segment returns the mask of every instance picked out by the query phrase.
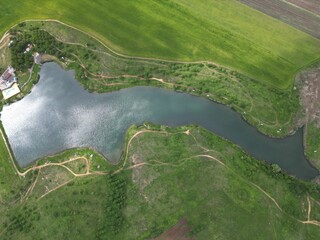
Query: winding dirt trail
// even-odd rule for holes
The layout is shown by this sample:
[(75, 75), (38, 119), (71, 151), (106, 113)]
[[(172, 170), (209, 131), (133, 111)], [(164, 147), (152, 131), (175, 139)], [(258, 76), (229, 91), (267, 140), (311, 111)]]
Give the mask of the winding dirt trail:
[[(116, 174), (122, 171), (136, 168), (141, 167), (145, 165), (156, 165), (154, 164), (145, 162), (136, 164), (125, 168), (128, 161), (130, 147), (133, 141), (139, 136), (145, 133), (153, 133), (170, 135), (177, 134), (185, 134), (192, 137), (197, 145), (206, 153), (210, 150), (203, 147), (199, 144), (196, 138), (192, 134), (189, 130), (178, 132), (171, 133), (166, 131), (160, 131), (144, 129), (137, 132), (130, 138), (126, 147), (124, 161), (121, 167), (117, 170), (113, 172), (93, 171), (90, 170), (90, 160), (84, 156), (74, 157), (62, 162), (55, 163), (51, 162), (46, 163), (42, 165), (32, 167), (21, 173), (17, 168), (10, 152), (8, 146), (1, 129), (0, 128), (0, 132), (5, 142), (7, 148), (10, 155), (11, 160), (19, 176), (26, 176), (29, 172), (37, 170), (42, 171), (40, 170), (46, 167), (55, 166), (62, 167), (72, 174), (73, 178), (59, 185), (45, 193), (37, 200), (41, 199), (50, 193), (64, 186), (78, 177), (83, 177), (91, 175), (97, 175)], [(314, 225), (320, 227), (320, 222), (316, 220), (311, 220), (311, 202), (309, 196), (307, 197), (308, 205), (308, 209), (307, 220), (301, 220), (294, 217), (287, 213), (283, 210), (278, 202), (268, 193), (256, 184), (244, 178), (235, 172), (235, 170), (231, 168), (224, 163), (219, 159), (211, 155), (207, 154), (198, 154), (182, 160), (186, 161), (189, 159), (206, 158), (214, 161), (227, 168), (242, 179), (247, 183), (253, 186), (265, 195), (269, 199), (270, 199), (281, 212), (289, 216), (299, 222), (305, 224), (309, 224)], [(85, 173), (76, 173), (66, 166), (66, 164), (77, 160), (85, 160)], [(36, 178), (27, 191), (22, 199), (28, 199), (37, 183), (39, 172)], [(173, 167), (173, 165), (169, 163), (164, 163), (157, 161), (153, 161), (157, 164), (163, 165), (169, 167)]]
[[(269, 199), (273, 202), (278, 209), (280, 211), (284, 214), (301, 223), (314, 225), (320, 227), (320, 222), (316, 220), (310, 220), (311, 210), (311, 204), (309, 196), (307, 197), (308, 205), (308, 212), (307, 219), (306, 221), (298, 219), (295, 217), (289, 214), (283, 210), (278, 202), (271, 195), (256, 184), (250, 181), (249, 181), (240, 175), (235, 172), (235, 170), (227, 166), (227, 165), (217, 158), (213, 156), (206, 154), (200, 154), (184, 159), (185, 160), (189, 159), (202, 158), (207, 158), (214, 161), (227, 168), (242, 179), (244, 181), (248, 184), (252, 185), (262, 193)], [(116, 172), (118, 172), (124, 170), (128, 170), (132, 169), (146, 165), (154, 165), (154, 164), (143, 162), (145, 163), (139, 163), (131, 166), (127, 168), (124, 168), (125, 165), (127, 160), (130, 145), (135, 138), (144, 133), (148, 132), (165, 133), (163, 132), (142, 130), (133, 135), (129, 141), (128, 144), (126, 151), (126, 158), (123, 167)], [(157, 162), (163, 165), (167, 165), (165, 166), (173, 167), (173, 165), (169, 163), (165, 163)], [(189, 129), (188, 131), (182, 132), (179, 133), (183, 133), (187, 135), (192, 135), (194, 139), (195, 137), (190, 133)], [(207, 151), (206, 147), (204, 150)], [(197, 144), (199, 143), (196, 140)]]
[[(27, 174), (32, 171), (39, 170), (46, 167), (55, 166), (61, 167), (65, 169), (69, 172), (75, 177), (82, 177), (90, 175), (101, 174), (99, 175), (106, 174), (110, 174), (107, 172), (91, 172), (90, 169), (90, 163), (88, 159), (84, 156), (78, 156), (80, 157), (75, 157), (65, 161), (61, 162), (53, 163), (55, 162), (49, 162), (42, 165), (32, 167), (28, 169), (24, 172), (20, 173), (21, 176), (25, 176)], [(67, 167), (66, 164), (78, 160), (85, 160), (86, 167), (86, 172), (84, 173), (76, 173), (69, 168), (71, 167)]]
[(0, 40), (0, 49), (1, 49), (6, 46), (9, 42), (10, 39), (6, 37), (9, 37), (9, 33), (7, 31), (2, 37)]
[[(122, 74), (123, 75), (113, 76), (109, 76), (101, 74), (96, 74), (88, 70), (77, 55), (73, 54), (72, 54), (77, 60), (79, 65), (89, 74), (94, 77), (102, 79), (118, 79), (123, 77), (124, 78), (133, 78), (144, 81), (151, 80), (157, 81), (163, 84), (174, 86), (175, 84), (167, 82), (162, 79), (154, 77), (148, 78), (148, 79), (134, 75)], [(119, 85), (123, 85), (127, 83), (105, 83), (107, 84), (100, 83), (107, 86)], [(88, 77), (87, 74), (86, 77)]]

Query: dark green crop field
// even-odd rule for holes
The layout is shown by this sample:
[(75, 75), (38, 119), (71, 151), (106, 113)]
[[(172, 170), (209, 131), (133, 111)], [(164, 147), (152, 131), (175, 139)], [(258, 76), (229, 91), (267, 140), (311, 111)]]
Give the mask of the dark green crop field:
[(254, 10), (233, 0), (222, 1), (192, 0), (177, 0), (155, 1), (144, 0), (132, 1), (104, 0), (92, 1), (65, 1), (61, 0), (51, 1), (46, 0), (40, 1), (35, 0), (25, 1), (17, 0), (13, 1), (2, 0), (0, 12), (0, 33), (4, 33), (11, 26), (23, 20), (54, 18), (70, 24), (95, 36), (116, 51), (126, 55), (187, 61), (208, 60), (239, 71), (254, 79), (267, 83), (277, 88), (286, 89), (293, 83), (293, 78), (299, 69), (319, 58), (320, 52), (320, 41), (289, 26)]

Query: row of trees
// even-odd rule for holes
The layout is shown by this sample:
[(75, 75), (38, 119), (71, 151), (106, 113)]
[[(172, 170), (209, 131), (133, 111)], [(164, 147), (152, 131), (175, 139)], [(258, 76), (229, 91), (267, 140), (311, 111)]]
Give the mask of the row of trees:
[(119, 233), (122, 228), (124, 224), (124, 217), (122, 211), (125, 205), (126, 197), (126, 177), (120, 174), (116, 175), (107, 175), (108, 196), (104, 210), (105, 214), (104, 222), (98, 230), (96, 234), (96, 239), (105, 239), (108, 235), (110, 238), (110, 233), (115, 234)]

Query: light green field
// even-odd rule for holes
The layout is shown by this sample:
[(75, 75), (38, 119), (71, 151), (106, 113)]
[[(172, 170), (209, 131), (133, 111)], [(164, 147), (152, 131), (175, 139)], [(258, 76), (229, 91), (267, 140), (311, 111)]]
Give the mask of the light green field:
[(98, 38), (118, 52), (129, 55), (147, 57), (189, 61), (208, 60), (233, 68), (257, 80), (262, 81), (278, 88), (285, 89), (292, 84), (293, 77), (299, 69), (320, 57), (320, 41), (313, 38), (295, 29), (232, 0), (223, 1), (191, 0), (177, 0), (155, 1), (144, 0), (132, 1), (103, 0), (93, 1), (86, 0), (80, 1), (65, 1), (61, 0), (51, 1), (46, 0), (40, 1), (34, 0), (26, 1), (18, 0), (14, 1), (2, 0), (0, 12), (0, 33), (4, 33), (12, 25), (26, 19), (45, 18), (54, 18), (70, 24), (90, 33)]

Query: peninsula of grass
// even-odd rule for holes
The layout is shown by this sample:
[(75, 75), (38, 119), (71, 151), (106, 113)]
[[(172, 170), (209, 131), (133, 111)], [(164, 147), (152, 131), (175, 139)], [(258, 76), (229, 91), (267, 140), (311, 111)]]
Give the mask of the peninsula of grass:
[[(11, 163), (2, 139), (0, 139), (1, 154), (0, 167), (7, 166), (0, 176), (1, 186), (10, 186), (11, 193), (0, 191), (0, 239), (150, 239), (166, 233), (172, 227), (171, 234), (176, 231), (186, 238), (206, 239), (218, 237), (225, 239), (267, 239), (279, 238), (284, 239), (318, 239), (320, 232), (320, 186), (311, 182), (307, 182), (293, 178), (281, 172), (278, 167), (269, 165), (251, 158), (235, 145), (199, 127), (189, 126), (174, 128), (144, 124), (144, 126), (133, 126), (127, 131), (126, 144), (121, 161), (116, 165), (109, 165), (102, 156), (89, 149), (74, 149), (39, 160), (36, 164), (20, 171), (18, 176)], [(21, 188), (11, 188), (14, 184)]]
[(94, 36), (114, 50), (122, 54), (134, 56), (184, 61), (212, 61), (238, 71), (258, 81), (279, 89), (287, 89), (292, 85), (295, 74), (302, 68), (319, 58), (320, 50), (320, 41), (281, 22), (246, 6), (234, 0), (222, 1), (213, 1), (203, 0), (199, 1), (187, 0), (152, 1), (146, 0), (132, 1), (102, 0), (94, 1), (84, 0), (80, 2), (74, 0), (66, 2), (62, 0), (51, 1), (44, 0), (40, 3), (35, 0), (26, 1), (18, 0), (14, 1), (5, 0), (1, 1), (0, 19), (0, 31), (1, 35), (9, 28), (23, 20), (32, 19), (56, 19), (69, 24)]

